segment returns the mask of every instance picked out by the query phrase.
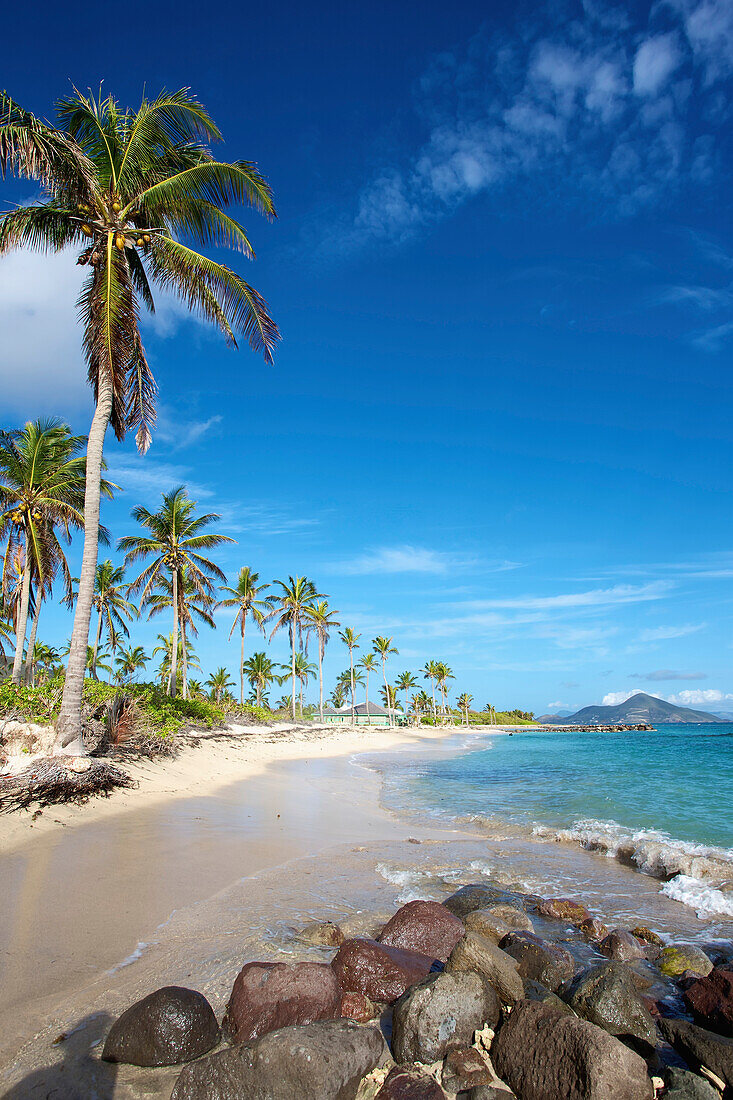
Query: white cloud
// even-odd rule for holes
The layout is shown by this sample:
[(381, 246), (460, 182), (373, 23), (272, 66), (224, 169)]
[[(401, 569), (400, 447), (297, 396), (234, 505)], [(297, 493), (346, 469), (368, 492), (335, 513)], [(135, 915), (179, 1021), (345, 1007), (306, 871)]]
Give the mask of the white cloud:
[(512, 608), (530, 610), (547, 610), (609, 606), (649, 601), (663, 598), (674, 585), (668, 581), (656, 581), (643, 585), (617, 585), (607, 589), (596, 589), (578, 593), (567, 593), (551, 596), (524, 596), (476, 601), (472, 604), (476, 608)]
[(180, 464), (157, 460), (148, 455), (144, 456), (133, 453), (127, 458), (112, 459), (107, 475), (110, 480), (118, 484), (126, 493), (140, 495), (146, 504), (156, 503), (161, 494), (169, 492), (180, 485), (185, 485), (190, 497), (195, 500), (211, 498), (213, 494), (211, 489), (190, 479), (190, 468)]
[(639, 636), (639, 642), (653, 642), (669, 640), (686, 636), (697, 632), (703, 629), (707, 624), (705, 623), (687, 624), (675, 626), (662, 626), (654, 628), (649, 628), (642, 630)]
[[(456, 569), (469, 567), (478, 563), (473, 559), (436, 551), (428, 548), (408, 545), (376, 548), (350, 561), (338, 563), (330, 567), (332, 572), (353, 575), (408, 573), (443, 574)], [(518, 563), (506, 562), (495, 564), (494, 571), (516, 568)]]
[(667, 696), (668, 701), (677, 705), (691, 707), (717, 703), (724, 701), (727, 702), (733, 699), (733, 694), (724, 693), (716, 689), (687, 689), (676, 694)]
[[(633, 696), (639, 693), (639, 688), (631, 690), (614, 692), (610, 692), (604, 695), (600, 705), (605, 706), (616, 706), (624, 702)], [(656, 698), (663, 698), (659, 693), (651, 692), (644, 693)]]
[(707, 674), (700, 672), (679, 672), (668, 669), (661, 669), (642, 674), (640, 673), (630, 674), (630, 678), (633, 678), (648, 681), (691, 681), (708, 679)]
[(188, 447), (199, 441), (204, 435), (223, 421), (223, 416), (218, 414), (203, 420), (193, 420), (166, 407), (161, 407), (159, 411), (158, 420), (155, 432), (155, 439), (170, 446), (174, 450), (180, 450)]
[(556, 701), (547, 704), (547, 708), (548, 712), (550, 712), (561, 709), (570, 710), (571, 704), (561, 701)]
[(637, 50), (633, 65), (633, 77), (634, 91), (639, 95), (647, 96), (656, 94), (665, 85), (680, 63), (681, 57), (676, 35), (669, 33), (645, 40)]
[(684, 29), (696, 59), (702, 65), (708, 84), (723, 77), (733, 69), (733, 6), (729, 0), (670, 0), (670, 6), (682, 14)]

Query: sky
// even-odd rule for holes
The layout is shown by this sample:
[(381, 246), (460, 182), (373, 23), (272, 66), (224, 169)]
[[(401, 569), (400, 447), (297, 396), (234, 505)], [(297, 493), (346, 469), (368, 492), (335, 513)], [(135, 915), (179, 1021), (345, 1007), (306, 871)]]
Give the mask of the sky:
[[(733, 319), (733, 224), (730, 198), (733, 68), (733, 0), (456, 4), (387, 2), (192, 6), (128, 2), (121, 32), (118, 8), (40, 3), (7, 11), (3, 82), (14, 99), (46, 118), (70, 86), (103, 88), (131, 106), (162, 88), (190, 86), (209, 108), (225, 136), (221, 158), (255, 160), (275, 190), (277, 221), (242, 213), (258, 258), (243, 272), (268, 301), (284, 337), (271, 368), (246, 348), (235, 352), (165, 295), (143, 323), (144, 340), (160, 387), (159, 430), (146, 457), (107, 436), (108, 473), (123, 489), (102, 517), (116, 538), (137, 531), (129, 511), (181, 483), (235, 541), (216, 555), (230, 579), (246, 563), (266, 580), (306, 574), (368, 647), (375, 634), (392, 635), (398, 651), (387, 672), (417, 671), (429, 657), (446, 661), (475, 704), (546, 712), (620, 700), (640, 689), (694, 707), (733, 711), (731, 447)], [(0, 408), (5, 426), (39, 415), (61, 415), (79, 432), (88, 430), (92, 409), (75, 316), (80, 277), (73, 256), (24, 254), (0, 260)], [(216, 632), (202, 628), (196, 646), (205, 674), (221, 664), (237, 677), (237, 649), (222, 611)], [(58, 645), (70, 634), (70, 616), (55, 605), (43, 612), (39, 636)], [(348, 652), (334, 635), (326, 656), (327, 691), (348, 662)], [(29, 182), (0, 182), (0, 207), (35, 197)], [(148, 653), (168, 624), (159, 619), (133, 626)], [(285, 659), (285, 639), (274, 639), (273, 656)], [(248, 651), (265, 644), (252, 633)]]

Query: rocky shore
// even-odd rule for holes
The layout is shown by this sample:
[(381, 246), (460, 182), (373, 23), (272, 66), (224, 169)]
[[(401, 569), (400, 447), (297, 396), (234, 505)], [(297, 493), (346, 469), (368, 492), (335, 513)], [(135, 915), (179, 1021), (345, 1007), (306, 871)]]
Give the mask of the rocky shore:
[[(488, 1100), (718, 1100), (733, 1097), (733, 944), (668, 942), (647, 927), (607, 929), (580, 901), (520, 894), (487, 882), (463, 886), (443, 902), (414, 900), (361, 935), (331, 922), (313, 922), (299, 929), (293, 941), (311, 953), (309, 961), (248, 961), (236, 975), (221, 1023), (206, 998), (194, 989), (166, 986), (150, 992), (114, 1021), (87, 1065), (89, 1077), (78, 1092), (54, 1091), (52, 1095), (116, 1097), (115, 1074), (125, 1069), (125, 1096), (169, 1097), (173, 1100)], [(5, 1100), (20, 1100), (49, 1085), (41, 1075), (12, 1087)], [(310, 961), (316, 945), (323, 961)]]
[(641, 731), (654, 731), (655, 727), (647, 723), (638, 723), (640, 724), (580, 725), (543, 725), (542, 728), (545, 732), (572, 732), (576, 733), (581, 732), (618, 732)]

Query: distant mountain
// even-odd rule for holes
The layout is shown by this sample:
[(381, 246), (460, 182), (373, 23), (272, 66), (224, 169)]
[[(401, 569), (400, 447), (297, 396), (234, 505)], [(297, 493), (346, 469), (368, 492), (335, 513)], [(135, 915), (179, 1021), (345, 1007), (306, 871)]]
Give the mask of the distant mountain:
[(550, 714), (542, 715), (534, 720), (538, 723), (543, 724), (560, 723), (570, 716), (571, 712), (567, 711), (562, 711)]
[[(710, 713), (677, 706), (644, 693), (638, 693), (617, 706), (589, 706), (561, 719), (560, 724), (569, 725), (604, 725), (648, 723), (654, 725), (688, 723), (715, 723), (720, 721), (719, 717)], [(547, 723), (558, 722), (555, 716), (544, 716), (539, 722)]]

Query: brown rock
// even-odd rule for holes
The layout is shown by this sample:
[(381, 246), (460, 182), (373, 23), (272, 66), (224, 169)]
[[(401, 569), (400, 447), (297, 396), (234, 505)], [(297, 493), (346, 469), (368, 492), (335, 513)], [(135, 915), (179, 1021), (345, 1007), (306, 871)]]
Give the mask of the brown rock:
[(695, 1070), (702, 1066), (710, 1070), (725, 1082), (729, 1089), (733, 1089), (733, 1040), (715, 1033), (684, 1020), (662, 1018), (659, 1022), (659, 1027), (664, 1037), (684, 1058)]
[(631, 929), (631, 934), (643, 942), (660, 948), (664, 948), (664, 941), (661, 937), (646, 926), (638, 925)]
[(524, 998), (524, 985), (515, 960), (486, 937), (468, 930), (464, 937), (455, 947), (446, 965), (446, 971), (474, 971), (482, 975), (495, 990), (501, 1002), (506, 1005), (513, 1005)]
[(446, 1100), (446, 1094), (434, 1078), (425, 1073), (424, 1067), (413, 1065), (398, 1065), (391, 1070), (376, 1096), (375, 1100)]
[(503, 921), (512, 930), (534, 932), (534, 927), (531, 919), (527, 914), (520, 906), (508, 903), (499, 903), (490, 906), (484, 911)]
[(488, 909), (480, 909), (467, 914), (463, 921), (465, 929), (477, 932), (498, 944), (512, 929), (504, 920), (496, 916)]
[(201, 993), (189, 989), (171, 986), (159, 989), (132, 1005), (112, 1025), (104, 1045), (102, 1057), (105, 1061), (149, 1067), (174, 1065), (193, 1060), (211, 1050), (219, 1042), (219, 1027), (211, 1006)]
[(501, 901), (506, 899), (506, 892), (500, 888), (484, 884), (469, 884), (462, 887), (442, 903), (452, 913), (462, 919), (469, 913), (477, 909), (486, 908)]
[(604, 939), (609, 934), (609, 930), (602, 921), (594, 917), (592, 917), (580, 923), (577, 927), (582, 935), (589, 941), (598, 943)]
[(491, 1084), (494, 1078), (484, 1059), (475, 1047), (453, 1047), (448, 1053), (445, 1059), (442, 1072), (442, 1081), (443, 1085), (449, 1093), (456, 1093), (476, 1087)]
[(551, 919), (560, 920), (578, 926), (591, 918), (591, 914), (583, 904), (576, 900), (564, 898), (551, 898), (540, 902), (538, 906), (538, 912), (541, 916)]
[(492, 1061), (500, 1077), (524, 1100), (652, 1100), (653, 1088), (643, 1059), (600, 1028), (584, 1020), (564, 1015), (535, 1002), (526, 1001), (516, 1007), (502, 1026), (492, 1046)]
[(495, 1029), (500, 1019), (500, 1007), (496, 992), (478, 973), (468, 971), (432, 974), (406, 992), (394, 1005), (392, 1024), (392, 1049), (396, 1062), (431, 1064), (443, 1058), (451, 1045), (469, 1046), (475, 1032), (487, 1025)]
[(345, 936), (339, 925), (329, 921), (315, 921), (309, 923), (302, 928), (298, 934), (298, 938), (304, 942), (317, 946), (332, 947), (338, 947), (344, 942)]
[(631, 933), (618, 929), (614, 929), (599, 943), (599, 949), (607, 958), (618, 961), (629, 961), (633, 959), (644, 957), (644, 949), (640, 943)]
[(224, 1033), (235, 1043), (250, 1042), (273, 1030), (295, 1025), (305, 1025), (316, 1021), (338, 1019), (341, 1013), (341, 992), (335, 973), (328, 964), (308, 962), (294, 963), (251, 962), (245, 965), (235, 980), (222, 1025)]
[(500, 941), (500, 948), (517, 961), (520, 975), (524, 978), (539, 982), (555, 993), (564, 983), (572, 979), (575, 969), (575, 962), (569, 952), (555, 944), (544, 941), (539, 937), (530, 932), (511, 932)]
[(445, 962), (456, 944), (464, 933), (463, 923), (440, 903), (429, 901), (416, 900), (406, 904), (399, 909), (384, 928), (378, 938), (379, 942), (391, 947), (407, 949)]
[(409, 988), (428, 974), (433, 966), (434, 959), (412, 951), (392, 947), (370, 939), (355, 938), (346, 940), (337, 953), (331, 965), (342, 991), (362, 993), (373, 1001), (392, 1003)]
[(379, 1016), (379, 1009), (363, 994), (356, 992), (344, 992), (341, 997), (341, 1017), (351, 1019), (360, 1023), (365, 1023)]
[(708, 976), (697, 979), (684, 991), (684, 997), (698, 1025), (726, 1036), (733, 1036), (733, 965), (726, 965), (712, 970)]

